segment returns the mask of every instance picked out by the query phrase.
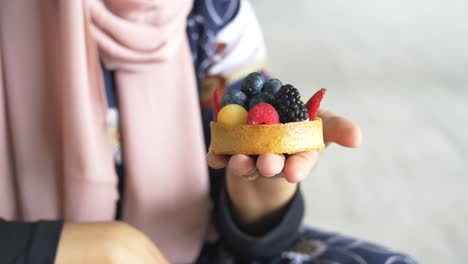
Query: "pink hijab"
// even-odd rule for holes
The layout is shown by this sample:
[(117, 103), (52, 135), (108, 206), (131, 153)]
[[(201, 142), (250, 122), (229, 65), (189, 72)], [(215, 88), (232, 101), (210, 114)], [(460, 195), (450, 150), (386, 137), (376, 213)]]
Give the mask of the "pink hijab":
[(17, 0), (0, 2), (0, 217), (12, 220), (64, 219), (68, 221), (113, 220), (118, 195), (112, 153), (106, 120), (107, 107), (99, 64), (100, 57), (108, 68), (116, 71), (116, 83), (120, 107), (125, 170), (125, 191), (123, 199), (123, 219), (146, 233), (173, 263), (193, 262), (198, 253), (207, 228), (209, 211), (208, 184), (194, 70), (185, 29), (186, 18), (193, 2), (189, 0), (91, 0), (85, 1), (52, 0), (40, 1)]

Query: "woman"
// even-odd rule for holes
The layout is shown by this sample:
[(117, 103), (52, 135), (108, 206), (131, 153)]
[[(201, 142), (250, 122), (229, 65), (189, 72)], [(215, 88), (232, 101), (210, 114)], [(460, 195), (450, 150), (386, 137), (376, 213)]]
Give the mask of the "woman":
[[(288, 156), (264, 154), (256, 160), (244, 155), (225, 157), (208, 153), (207, 160), (212, 169), (209, 178), (204, 153), (209, 131), (206, 125), (213, 115), (210, 106), (214, 89), (226, 83), (229, 89), (236, 89), (240, 78), (250, 72), (264, 69), (265, 53), (260, 31), (251, 7), (247, 1), (168, 1), (128, 0), (48, 1), (34, 2), (19, 0), (0, 3), (0, 201), (0, 259), (2, 263), (153, 263), (168, 261), (175, 263), (217, 263), (229, 260), (243, 263), (256, 260), (267, 262), (323, 260), (346, 261), (358, 254), (368, 261), (396, 258), (403, 263), (412, 263), (410, 258), (343, 237), (338, 238), (359, 246), (341, 254), (329, 240), (335, 235), (311, 229), (299, 230), (303, 212), (303, 201), (298, 185), (316, 164), (320, 153), (314, 151)], [(330, 112), (323, 112), (325, 141), (356, 148), (360, 142), (360, 129), (349, 121)], [(252, 175), (259, 176), (254, 182), (243, 179)], [(301, 252), (305, 244), (309, 250)]]

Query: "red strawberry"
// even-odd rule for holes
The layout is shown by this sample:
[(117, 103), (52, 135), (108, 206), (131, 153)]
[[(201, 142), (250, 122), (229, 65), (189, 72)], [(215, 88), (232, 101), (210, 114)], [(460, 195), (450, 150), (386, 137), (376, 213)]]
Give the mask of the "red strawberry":
[(279, 116), (275, 108), (271, 105), (267, 103), (259, 103), (250, 109), (248, 116), (247, 122), (249, 125), (262, 124), (275, 124), (279, 123)]
[(309, 119), (309, 120), (313, 121), (315, 118), (317, 113), (320, 106), (321, 100), (322, 102), (323, 97), (327, 91), (327, 89), (325, 88), (323, 88), (318, 91), (310, 98), (306, 104), (306, 108), (308, 109)]
[(214, 91), (212, 105), (213, 103), (213, 119), (216, 123), (217, 119), (217, 115), (222, 106), (221, 105), (221, 101), (223, 97), (224, 93), (224, 87), (219, 87)]

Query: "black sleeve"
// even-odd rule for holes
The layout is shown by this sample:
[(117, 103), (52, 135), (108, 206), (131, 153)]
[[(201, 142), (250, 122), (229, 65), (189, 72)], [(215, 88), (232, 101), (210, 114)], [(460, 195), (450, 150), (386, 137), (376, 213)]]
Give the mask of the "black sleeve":
[(0, 263), (5, 264), (54, 264), (56, 253), (63, 225), (63, 221), (40, 221), (32, 223), (3, 221), (5, 220), (0, 219)]
[(304, 210), (304, 201), (299, 187), (295, 195), (288, 205), (288, 206), (278, 225), (261, 236), (252, 236), (240, 229), (236, 223), (234, 218), (230, 200), (224, 186), (224, 177), (219, 177), (222, 181), (217, 183), (220, 188), (214, 211), (215, 215), (215, 223), (220, 234), (223, 245), (227, 247), (234, 255), (242, 259), (251, 260), (258, 260), (265, 259), (276, 256), (290, 247), (296, 242), (299, 236), (299, 229), (303, 218)]

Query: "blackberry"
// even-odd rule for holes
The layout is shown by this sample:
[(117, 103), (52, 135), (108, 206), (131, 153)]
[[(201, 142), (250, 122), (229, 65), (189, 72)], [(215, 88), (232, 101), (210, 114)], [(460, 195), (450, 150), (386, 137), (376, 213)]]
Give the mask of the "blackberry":
[(261, 90), (264, 83), (263, 77), (260, 73), (256, 72), (252, 72), (243, 79), (241, 83), (241, 91), (243, 92), (250, 98), (254, 95), (259, 93)]
[(273, 105), (277, 111), (279, 115), (281, 123), (298, 122), (297, 121), (307, 120), (309, 117), (308, 112), (301, 100), (300, 94), (298, 90), (290, 84), (287, 84), (282, 86), (278, 92), (277, 92), (273, 101)]

